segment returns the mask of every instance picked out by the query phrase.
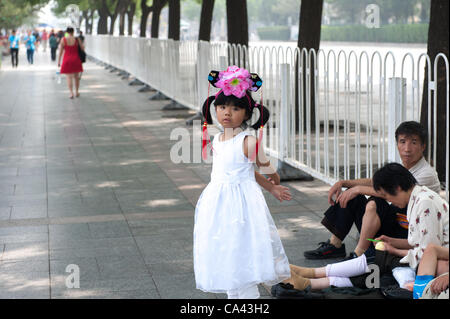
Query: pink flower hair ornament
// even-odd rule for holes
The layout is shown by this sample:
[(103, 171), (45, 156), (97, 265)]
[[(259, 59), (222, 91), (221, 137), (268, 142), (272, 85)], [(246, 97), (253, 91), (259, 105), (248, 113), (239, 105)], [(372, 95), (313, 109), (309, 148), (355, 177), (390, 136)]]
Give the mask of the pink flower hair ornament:
[(262, 81), (260, 77), (255, 73), (249, 73), (249, 71), (243, 68), (240, 68), (236, 66), (230, 66), (224, 71), (210, 71), (208, 78), (209, 82), (215, 87), (220, 88), (221, 90), (226, 96), (233, 95), (238, 98), (243, 98), (248, 90), (255, 92), (262, 86)]

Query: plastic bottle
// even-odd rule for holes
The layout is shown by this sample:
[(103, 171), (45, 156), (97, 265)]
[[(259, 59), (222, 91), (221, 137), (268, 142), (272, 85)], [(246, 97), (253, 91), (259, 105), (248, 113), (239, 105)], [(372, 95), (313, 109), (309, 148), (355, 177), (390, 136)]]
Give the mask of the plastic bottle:
[(60, 71), (57, 71), (56, 74), (56, 79), (58, 84), (61, 84), (61, 78)]

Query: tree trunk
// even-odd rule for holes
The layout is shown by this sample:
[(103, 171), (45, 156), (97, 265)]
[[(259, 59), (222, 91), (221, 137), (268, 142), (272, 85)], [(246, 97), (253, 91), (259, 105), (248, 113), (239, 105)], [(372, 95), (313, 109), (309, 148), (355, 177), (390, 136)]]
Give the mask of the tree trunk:
[[(82, 11), (82, 15), (83, 19), (85, 22), (85, 34), (87, 34), (89, 21), (88, 19), (88, 15), (89, 9)], [(82, 21), (80, 21), (80, 31), (81, 29), (81, 25)]]
[[(301, 2), (299, 24), (298, 41), (297, 46), (301, 49), (305, 48), (308, 50), (313, 49), (317, 52), (320, 45), (320, 36), (323, 4), (323, 0), (302, 0)], [(315, 95), (314, 70), (310, 69), (310, 114), (311, 116), (310, 121), (311, 129), (315, 129)], [(295, 110), (296, 116), (296, 127), (298, 131), (299, 116), (298, 107), (299, 103), (298, 80), (299, 61), (296, 61), (296, 83), (295, 87), (296, 91), (295, 97), (296, 106)], [(307, 62), (305, 58), (303, 61), (303, 85), (302, 89), (304, 93), (306, 90), (306, 86), (307, 76), (305, 71)], [(306, 94), (303, 94), (303, 114), (306, 114)], [(303, 119), (303, 125), (306, 129), (306, 115)]]
[(124, 36), (125, 32), (125, 15), (127, 14), (128, 8), (130, 5), (131, 0), (123, 0), (122, 3), (121, 7), (119, 9), (119, 34), (120, 36)]
[(169, 21), (168, 38), (177, 41), (181, 40), (180, 39), (180, 0), (169, 0)]
[(110, 25), (110, 35), (113, 35), (114, 33), (114, 29), (116, 20), (120, 13), (124, 5), (124, 1), (120, 0), (117, 0), (114, 10), (114, 14), (110, 15), (111, 20)]
[(90, 16), (89, 12), (92, 10), (88, 9), (82, 12), (84, 20), (85, 20), (85, 34), (89, 34), (90, 24)]
[(154, 38), (158, 38), (159, 36), (159, 27), (160, 15), (163, 8), (166, 4), (167, 4), (168, 0), (154, 0), (153, 3), (152, 18), (151, 33), (151, 37)]
[(95, 10), (91, 9), (90, 19), (89, 30), (89, 34), (92, 34), (93, 31), (94, 17)]
[(133, 1), (130, 5), (128, 11), (127, 10), (128, 20), (128, 35), (131, 36), (133, 35), (133, 23), (136, 7), (136, 3)]
[(154, 8), (152, 12), (151, 31), (151, 38), (158, 38), (159, 34), (159, 26), (160, 14), (162, 9), (157, 8), (159, 9)]
[(141, 0), (141, 12), (142, 10), (140, 25), (140, 37), (146, 37), (146, 33), (148, 17), (150, 13), (152, 10), (153, 6), (149, 7), (149, 5), (148, 7), (145, 0)]
[(125, 12), (121, 12), (119, 18), (119, 36), (124, 36), (125, 30), (125, 17), (126, 13)]
[(248, 28), (247, 5), (247, 0), (226, 0), (227, 23), (228, 43), (233, 44), (239, 44), (243, 45), (248, 46)]
[(214, 4), (214, 0), (203, 0), (202, 3), (200, 22), (199, 31), (199, 36), (198, 40), (206, 41), (210, 42), (211, 29), (213, 14)]
[[(227, 27), (228, 43), (233, 44), (240, 45), (248, 47), (248, 29), (247, 4), (247, 0), (226, 0), (227, 23)], [(237, 50), (238, 55), (236, 56), (229, 52), (229, 65), (235, 65), (246, 68), (246, 60), (247, 60), (245, 56), (242, 57), (239, 55), (241, 51)], [(240, 65), (240, 60), (244, 61), (243, 65)], [(245, 54), (243, 50), (243, 54)]]
[[(434, 126), (433, 107), (434, 94), (437, 94), (437, 142), (436, 163), (429, 163), (434, 165), (438, 173), (438, 176), (441, 181), (445, 181), (445, 174), (450, 172), (445, 172), (445, 147), (440, 147), (446, 144), (446, 135), (449, 134), (446, 129), (446, 88), (445, 65), (440, 57), (437, 69), (437, 74), (434, 75), (437, 91), (431, 91), (431, 114), (428, 114), (428, 69), (426, 66), (425, 71), (421, 110), (421, 124), (429, 130), (431, 138), (431, 145), (427, 145), (427, 149), (430, 148), (431, 152), (431, 160), (433, 157), (433, 142)], [(427, 53), (430, 58), (432, 66), (432, 75), (434, 68), (434, 59), (438, 53), (444, 53), (448, 58), (449, 54), (449, 0), (431, 0), (429, 28), (428, 35)], [(431, 119), (431, 127), (428, 126), (429, 116)]]
[(84, 10), (80, 16), (79, 14), (78, 23), (78, 27), (76, 27), (76, 31), (78, 34), (81, 29), (81, 25), (84, 19), (85, 19)]
[(102, 4), (100, 8), (98, 10), (99, 17), (97, 29), (97, 34), (108, 34), (108, 30), (107, 19), (109, 15), (109, 10), (106, 3), (106, 0), (102, 0)]

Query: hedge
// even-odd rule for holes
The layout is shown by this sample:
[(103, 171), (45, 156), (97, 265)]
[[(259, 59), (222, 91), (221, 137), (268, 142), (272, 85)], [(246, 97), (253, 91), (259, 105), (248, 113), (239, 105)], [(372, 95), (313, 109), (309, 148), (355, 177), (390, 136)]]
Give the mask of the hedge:
[(289, 41), (290, 39), (290, 27), (288, 26), (270, 26), (268, 27), (261, 27), (257, 29), (258, 35), (261, 41), (262, 40), (270, 40)]
[[(338, 41), (361, 42), (383, 42), (406, 43), (426, 43), (428, 35), (428, 24), (392, 24), (390, 25), (383, 25), (378, 28), (368, 28), (363, 25), (329, 26), (323, 25), (321, 28), (321, 41)], [(256, 29), (261, 40), (269, 40), (290, 41), (290, 27), (286, 26), (270, 26)]]
[(379, 28), (368, 28), (363, 25), (333, 26), (321, 26), (321, 41), (343, 41), (366, 42), (385, 42), (408, 43), (426, 43), (428, 35), (428, 24), (395, 24), (391, 25), (384, 25)]

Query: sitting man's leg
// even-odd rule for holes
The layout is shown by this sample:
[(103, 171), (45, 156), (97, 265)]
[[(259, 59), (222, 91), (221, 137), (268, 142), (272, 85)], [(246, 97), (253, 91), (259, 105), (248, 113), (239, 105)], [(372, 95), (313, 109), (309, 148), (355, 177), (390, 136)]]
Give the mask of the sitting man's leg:
[(304, 256), (308, 259), (321, 259), (345, 257), (346, 255), (345, 246), (342, 242), (350, 231), (355, 221), (356, 216), (362, 216), (364, 213), (367, 200), (365, 196), (360, 195), (349, 201), (346, 208), (341, 208), (338, 202), (332, 206), (325, 212), (325, 216), (321, 222), (332, 234), (330, 238), (327, 242), (320, 243), (320, 247), (314, 250), (306, 251), (304, 252)]
[(360, 234), (359, 240), (354, 252), (349, 255), (348, 259), (354, 258), (360, 256), (365, 253), (370, 263), (374, 258), (375, 250), (368, 238), (371, 239), (384, 235), (396, 238), (407, 238), (408, 226), (403, 220), (406, 219), (406, 208), (401, 209), (391, 205), (382, 198), (372, 197), (368, 200), (365, 211), (363, 213), (356, 211), (355, 224)]
[(360, 233), (360, 237), (357, 245), (354, 252), (358, 257), (362, 255), (368, 249), (371, 244), (371, 242), (367, 240), (367, 238), (372, 239), (376, 236), (381, 226), (381, 222), (379, 216), (377, 212), (377, 206), (375, 201), (372, 200), (367, 203), (365, 212), (362, 219), (362, 223)]

